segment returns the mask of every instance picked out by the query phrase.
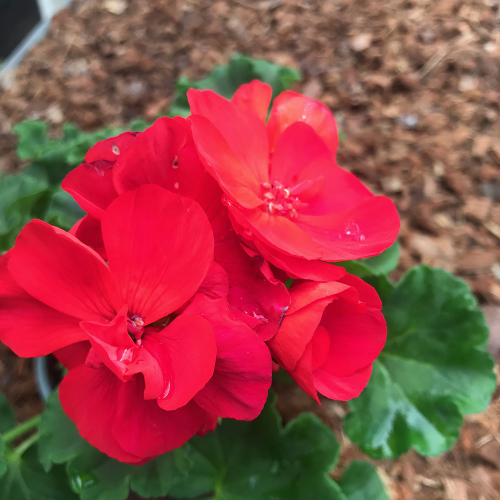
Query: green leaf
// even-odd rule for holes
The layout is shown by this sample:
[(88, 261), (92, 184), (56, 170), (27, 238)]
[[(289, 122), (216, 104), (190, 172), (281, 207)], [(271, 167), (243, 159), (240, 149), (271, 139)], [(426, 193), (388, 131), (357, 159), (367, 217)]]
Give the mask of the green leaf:
[[(7, 431), (11, 429), (15, 426), (16, 421), (15, 416), (13, 410), (4, 394), (0, 392), (0, 433), (5, 433)], [(2, 439), (1, 434), (0, 435), (0, 478), (4, 475), (7, 470), (7, 458), (6, 460), (7, 447)]]
[(385, 275), (378, 276), (367, 276), (362, 279), (369, 284), (374, 287), (383, 303), (391, 296), (395, 287), (394, 283)]
[(14, 452), (7, 456), (8, 468), (5, 474), (0, 479), (0, 499), (5, 500), (76, 500), (76, 497), (70, 489), (67, 476), (63, 467), (59, 466), (54, 467), (49, 474), (46, 472), (37, 459), (37, 455), (36, 446), (33, 446), (20, 457), (14, 456)]
[(0, 392), (0, 433), (4, 433), (14, 427), (16, 423), (15, 415), (13, 410), (4, 394)]
[(130, 475), (130, 485), (133, 490), (144, 498), (155, 497), (163, 497), (171, 490), (172, 486), (181, 481), (186, 479), (192, 466), (192, 463), (188, 456), (188, 452), (189, 444), (183, 447), (162, 455), (142, 466), (134, 467)]
[(73, 490), (80, 495), (81, 500), (125, 500), (129, 495), (130, 488), (143, 497), (163, 497), (169, 493), (173, 485), (187, 478), (192, 463), (188, 456), (189, 450), (189, 444), (183, 447), (160, 456), (142, 466), (136, 466), (122, 463), (109, 457), (87, 444), (80, 450), (78, 455), (67, 464), (67, 470)]
[(142, 466), (133, 466), (121, 463), (106, 456), (90, 446), (80, 435), (75, 425), (65, 414), (60, 403), (57, 392), (49, 396), (39, 427), (40, 434), (39, 449), (40, 459), (46, 470), (50, 470), (52, 463), (61, 464), (69, 461), (68, 472), (73, 489), (84, 499), (119, 500), (128, 498), (130, 485), (139, 494), (144, 497), (163, 496), (167, 494), (173, 484), (186, 478), (191, 465), (185, 447), (158, 457)]
[(385, 302), (383, 310), (388, 325), (388, 337), (386, 345), (374, 367), (370, 382), (361, 396), (350, 402), (351, 413), (346, 417), (345, 430), (350, 439), (371, 456), (393, 458), (413, 448), (423, 455), (435, 456), (451, 448), (458, 436), (463, 414), (477, 413), (486, 409), (496, 385), (492, 359), (485, 348), (488, 338), (488, 330), (483, 315), (466, 283), (441, 269), (433, 269), (426, 266), (417, 266), (405, 274)]
[(0, 479), (3, 477), (6, 472), (8, 468), (8, 464), (6, 456), (7, 448), (4, 441), (2, 439), (0, 434)]
[(185, 117), (189, 116), (190, 112), (186, 94), (191, 87), (202, 90), (210, 89), (227, 98), (231, 98), (237, 89), (242, 85), (256, 79), (269, 84), (273, 89), (273, 99), (280, 93), (287, 89), (294, 83), (300, 80), (301, 76), (299, 72), (290, 68), (279, 66), (266, 61), (254, 59), (244, 55), (236, 54), (230, 61), (228, 65), (218, 67), (212, 71), (208, 77), (198, 81), (193, 81), (183, 77), (179, 78), (176, 84), (176, 98), (169, 112), (170, 116), (180, 115)]
[(335, 264), (345, 268), (349, 273), (364, 278), (370, 276), (377, 276), (386, 275), (393, 271), (397, 266), (400, 253), (400, 246), (398, 242), (396, 242), (379, 255), (363, 259), (347, 261), (335, 263)]
[(85, 216), (85, 213), (79, 206), (70, 194), (64, 191), (60, 188), (56, 188), (51, 196), (49, 205), (43, 218), (47, 222), (63, 229), (68, 230), (80, 219)]
[(7, 250), (13, 246), (18, 233), (23, 226), (32, 218), (31, 213), (36, 204), (43, 196), (48, 188), (48, 183), (46, 177), (42, 171), (32, 169), (21, 174), (4, 176), (0, 176), (0, 250)]
[(374, 466), (368, 462), (358, 460), (354, 460), (349, 464), (342, 477), (338, 482), (347, 500), (390, 500)]
[(19, 143), (17, 149), (17, 154), (21, 160), (25, 160), (37, 158), (40, 153), (44, 150), (48, 142), (47, 134), (48, 126), (45, 122), (29, 120), (20, 123), (14, 126), (13, 131), (19, 136)]
[(396, 242), (383, 252), (380, 255), (364, 259), (362, 261), (371, 271), (375, 275), (379, 275), (388, 274), (396, 269), (400, 254), (400, 246), (398, 242)]
[(116, 460), (113, 460), (89, 445), (87, 445), (83, 451), (73, 460), (67, 464), (67, 471), (73, 490), (80, 495), (81, 500), (125, 500), (129, 494), (129, 474), (134, 466), (122, 463)]
[(190, 441), (192, 452), (190, 456), (194, 464), (187, 480), (173, 487), (170, 496), (182, 498), (194, 498), (204, 495), (215, 500), (340, 500), (344, 499), (339, 486), (327, 475), (337, 462), (339, 451), (339, 445), (333, 433), (313, 414), (303, 414), (283, 429), (274, 406), (274, 397), (270, 397), (261, 415), (253, 422), (238, 422), (225, 419), (213, 434), (208, 434), (202, 438), (196, 437)]
[[(47, 139), (48, 124), (40, 121), (24, 121), (15, 126), (13, 130), (19, 137), (17, 152), (19, 157), (24, 160), (29, 159), (46, 173), (51, 184), (56, 186), (71, 169), (82, 162), (87, 151), (97, 142), (122, 133), (124, 129), (107, 127), (90, 133), (81, 131), (78, 127), (72, 124), (66, 124), (63, 129), (63, 137), (59, 139)], [(140, 130), (145, 128), (146, 122), (137, 120), (131, 124), (134, 130)]]
[[(19, 136), (18, 154), (21, 159), (31, 159), (32, 163), (22, 172), (16, 175), (0, 176), (0, 252), (12, 247), (21, 228), (33, 218), (39, 218), (68, 230), (84, 213), (73, 200), (70, 195), (60, 189), (60, 183), (70, 170), (80, 164), (89, 148), (99, 141), (123, 132), (123, 129), (107, 128), (90, 133), (82, 132), (77, 126), (69, 124), (64, 126), (63, 137), (56, 140), (47, 138), (48, 125), (39, 121), (26, 121), (15, 126), (14, 130)], [(137, 130), (145, 129), (146, 122), (138, 120), (130, 125)]]
[(142, 119), (136, 119), (131, 122), (127, 128), (127, 130), (137, 132), (142, 132), (152, 125), (152, 124)]
[(62, 464), (74, 458), (87, 446), (87, 442), (81, 437), (74, 423), (65, 414), (60, 403), (57, 390), (51, 394), (46, 402), (46, 408), (42, 414), (40, 423), (38, 427), (40, 433), (39, 450), (40, 460), (47, 472), (51, 468), (53, 463), (58, 464)]

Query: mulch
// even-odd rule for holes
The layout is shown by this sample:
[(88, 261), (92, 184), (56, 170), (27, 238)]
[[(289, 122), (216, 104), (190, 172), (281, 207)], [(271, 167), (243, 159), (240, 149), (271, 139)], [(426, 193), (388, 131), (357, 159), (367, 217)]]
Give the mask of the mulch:
[[(358, 175), (374, 192), (392, 197), (401, 215), (401, 262), (393, 277), (397, 278), (416, 262), (440, 266), (465, 279), (492, 316), (498, 316), (500, 294), (500, 7), (497, 0), (327, 0), (170, 0), (75, 0), (71, 7), (57, 15), (48, 37), (32, 50), (15, 73), (5, 76), (0, 101), (0, 171), (13, 172), (23, 167), (14, 155), (15, 137), (10, 130), (20, 119), (37, 118), (48, 121), (55, 136), (68, 120), (88, 130), (107, 125), (124, 125), (136, 116), (152, 120), (172, 102), (175, 81), (180, 74), (198, 79), (227, 60), (236, 51), (300, 69), (305, 79), (296, 89), (327, 104), (334, 112), (345, 138), (338, 152), (338, 163)], [(492, 500), (500, 498), (500, 400), (497, 396), (487, 412), (467, 419), (459, 442), (450, 453), (430, 460), (411, 453), (396, 461), (376, 462), (396, 500)], [(0, 389), (6, 389), (21, 419), (38, 409), (28, 361), (16, 361), (2, 348), (0, 352)], [(337, 431), (345, 446), (342, 460), (359, 453), (340, 432), (339, 417), (346, 407), (330, 401), (316, 411)], [(296, 393), (282, 396), (281, 408), (286, 417), (304, 408), (312, 409), (311, 402)]]

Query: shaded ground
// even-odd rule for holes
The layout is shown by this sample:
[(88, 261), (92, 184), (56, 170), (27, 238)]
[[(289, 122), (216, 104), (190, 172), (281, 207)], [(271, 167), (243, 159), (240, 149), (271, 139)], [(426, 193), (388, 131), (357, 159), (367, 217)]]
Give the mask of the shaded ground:
[[(76, 0), (71, 10), (59, 14), (47, 39), (33, 50), (15, 74), (6, 76), (0, 100), (0, 170), (13, 171), (21, 167), (13, 153), (15, 139), (10, 131), (13, 124), (25, 118), (40, 118), (50, 122), (56, 134), (64, 121), (72, 121), (87, 129), (114, 124), (121, 125), (136, 117), (154, 118), (171, 101), (174, 82), (179, 74), (200, 78), (237, 51), (301, 69), (305, 81), (296, 89), (322, 101), (334, 111), (345, 137), (338, 154), (339, 164), (360, 176), (373, 191), (389, 195), (396, 203), (402, 217), (402, 256), (398, 276), (417, 261), (441, 266), (467, 280), (480, 300), (493, 306), (500, 304), (500, 16), (498, 0), (389, 0), (385, 2), (341, 0), (253, 0), (191, 0), (166, 2), (159, 0)], [(494, 500), (500, 497), (500, 401), (498, 397), (485, 414), (468, 419), (459, 442), (451, 452), (437, 459), (424, 459), (412, 453), (395, 462), (376, 462), (396, 499)], [(0, 347), (0, 389), (6, 389), (21, 419), (38, 409), (28, 361), (16, 361), (5, 349)], [(329, 401), (318, 411), (342, 437), (345, 447), (343, 460), (357, 452), (340, 434), (339, 416), (344, 407)], [(280, 398), (284, 415), (289, 417), (301, 409), (312, 409), (309, 400), (295, 391)]]

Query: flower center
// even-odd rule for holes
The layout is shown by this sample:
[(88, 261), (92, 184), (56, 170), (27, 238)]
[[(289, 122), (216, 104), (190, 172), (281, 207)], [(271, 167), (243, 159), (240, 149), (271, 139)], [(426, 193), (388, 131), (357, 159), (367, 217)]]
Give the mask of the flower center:
[(271, 183), (265, 182), (261, 184), (262, 192), (262, 196), (265, 202), (265, 209), (268, 214), (278, 214), (292, 218), (296, 218), (298, 214), (297, 210), (302, 205), (298, 197), (293, 195), (290, 189), (286, 188), (280, 181), (274, 181)]
[(139, 338), (140, 339), (144, 331), (145, 321), (139, 316), (134, 314), (134, 316), (127, 318), (127, 328), (129, 335), (135, 343)]

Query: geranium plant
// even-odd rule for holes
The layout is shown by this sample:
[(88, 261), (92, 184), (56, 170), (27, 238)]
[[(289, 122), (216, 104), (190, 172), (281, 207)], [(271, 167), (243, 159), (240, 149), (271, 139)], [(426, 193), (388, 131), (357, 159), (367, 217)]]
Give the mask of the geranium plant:
[[(457, 438), (463, 414), (484, 410), (496, 385), (492, 362), (484, 347), (488, 334), (483, 317), (466, 285), (443, 271), (422, 266), (412, 269), (395, 285), (386, 276), (397, 265), (399, 218), (392, 200), (372, 194), (354, 175), (335, 163), (338, 135), (334, 115), (318, 101), (284, 89), (295, 77), (288, 69), (238, 58), (186, 92), (190, 116), (181, 93), (173, 109), (181, 116), (161, 117), (154, 124), (99, 140), (62, 180), (62, 189), (78, 203), (83, 215), (67, 232), (48, 216), (51, 200), (39, 214), (50, 222), (34, 219), (22, 227), (13, 246), (0, 259), (0, 340), (22, 357), (54, 355), (64, 367), (59, 388), (49, 397), (44, 415), (16, 426), (6, 401), (0, 399), (0, 491), (2, 499), (126, 499), (131, 489), (143, 497), (238, 499), (323, 499), (388, 498), (371, 463), (352, 462), (337, 483), (328, 476), (336, 464), (340, 448), (332, 432), (313, 415), (305, 414), (283, 426), (274, 407), (273, 374), (283, 372), (320, 405), (323, 398), (352, 402), (344, 425), (348, 437), (373, 458), (394, 457), (411, 449), (432, 456), (449, 449)], [(235, 74), (235, 68), (247, 67), (250, 81), (219, 95), (206, 87)]]

